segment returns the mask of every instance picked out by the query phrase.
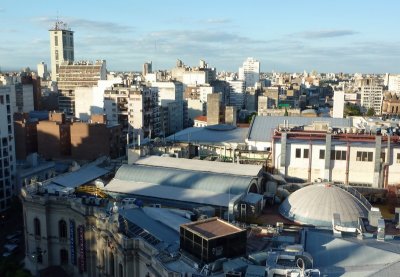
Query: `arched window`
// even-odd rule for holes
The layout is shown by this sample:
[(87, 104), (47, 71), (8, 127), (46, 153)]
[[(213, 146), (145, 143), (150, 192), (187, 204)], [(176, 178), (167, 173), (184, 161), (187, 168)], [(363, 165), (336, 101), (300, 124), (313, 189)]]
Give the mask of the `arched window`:
[(120, 262), (119, 264), (119, 276), (117, 277), (123, 277), (124, 276), (123, 271), (123, 266)]
[(62, 239), (66, 239), (67, 237), (67, 224), (65, 220), (60, 220), (59, 223), (59, 238)]
[(68, 251), (65, 249), (61, 249), (60, 252), (60, 264), (63, 265), (69, 264), (68, 263)]
[(34, 234), (36, 237), (40, 237), (41, 235), (40, 220), (37, 218), (35, 218), (34, 221)]

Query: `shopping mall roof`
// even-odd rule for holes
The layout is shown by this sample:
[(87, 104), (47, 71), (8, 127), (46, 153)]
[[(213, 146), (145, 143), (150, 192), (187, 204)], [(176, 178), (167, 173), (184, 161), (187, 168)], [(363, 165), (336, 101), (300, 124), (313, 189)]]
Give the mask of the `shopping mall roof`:
[(331, 184), (320, 183), (304, 187), (294, 192), (283, 202), (279, 208), (280, 213), (285, 217), (296, 222), (322, 227), (332, 227), (332, 219), (334, 213), (339, 213), (342, 225), (348, 227), (358, 227), (358, 217), (368, 217), (368, 209), (361, 201), (342, 188)]
[(216, 206), (222, 206), (227, 207), (229, 202), (233, 197), (247, 192), (257, 184), (255, 180), (261, 168), (260, 166), (245, 166), (239, 169), (235, 164), (217, 162), (161, 157), (149, 157), (141, 159), (132, 165), (122, 165), (118, 170), (114, 179), (103, 189), (112, 194), (123, 194), (141, 196), (149, 198), (153, 198)]
[(242, 164), (219, 162), (215, 162), (202, 160), (186, 159), (182, 158), (162, 157), (153, 155), (144, 157), (135, 162), (136, 164), (143, 165), (162, 167), (174, 168), (178, 168), (186, 170), (190, 170), (206, 172), (221, 173), (234, 175), (249, 176), (254, 177), (258, 175), (261, 169), (261, 165), (254, 165)]
[(332, 127), (352, 127), (352, 122), (351, 118), (341, 118), (319, 117), (312, 117), (278, 116), (256, 116), (251, 125), (248, 134), (247, 139), (250, 141), (257, 141), (270, 142), (272, 138), (273, 131), (286, 120), (289, 125), (294, 125), (298, 126), (311, 125), (315, 122), (326, 122)]
[(51, 180), (53, 184), (54, 183), (65, 187), (70, 187), (75, 188), (79, 186), (87, 183), (96, 179), (109, 173), (109, 170), (99, 167), (95, 165), (91, 165), (80, 168), (76, 171), (67, 173), (62, 175), (60, 175)]

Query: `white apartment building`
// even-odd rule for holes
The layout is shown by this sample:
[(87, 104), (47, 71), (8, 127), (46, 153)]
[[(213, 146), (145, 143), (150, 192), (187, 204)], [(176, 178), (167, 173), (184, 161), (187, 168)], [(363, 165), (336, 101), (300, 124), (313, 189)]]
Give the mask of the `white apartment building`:
[(388, 90), (391, 92), (395, 92), (396, 94), (400, 94), (400, 75), (389, 75), (388, 78)]
[(230, 105), (232, 106), (236, 106), (239, 110), (243, 108), (245, 104), (245, 81), (237, 80), (231, 80), (233, 81), (228, 81), (230, 88)]
[(333, 104), (333, 110), (332, 117), (337, 118), (343, 118), (344, 114), (345, 96), (345, 92), (342, 90), (336, 90), (334, 91)]
[(70, 62), (74, 61), (74, 48), (73, 31), (63, 22), (57, 21), (52, 29), (49, 30), (50, 36), (50, 42), (51, 64), (51, 81), (57, 81), (59, 70), (60, 64), (64, 61), (70, 61)]
[(81, 120), (86, 122), (90, 119), (91, 115), (96, 114), (104, 114), (104, 90), (111, 88), (114, 84), (118, 84), (122, 83), (122, 78), (117, 78), (112, 80), (99, 80), (97, 86), (89, 87), (77, 87), (75, 90), (75, 116)]
[(243, 66), (239, 68), (239, 79), (245, 81), (245, 86), (248, 87), (254, 87), (256, 84), (260, 79), (260, 62), (257, 60), (253, 58), (249, 57), (243, 62)]
[(158, 94), (158, 105), (160, 108), (161, 130), (162, 133), (167, 135), (170, 134), (175, 133), (183, 129), (184, 125), (184, 115), (183, 92), (183, 87), (182, 83), (178, 82), (155, 82), (151, 84), (152, 89), (156, 90)]
[(383, 96), (383, 87), (373, 82), (368, 82), (368, 81), (363, 83), (361, 87), (361, 106), (368, 110), (369, 108), (373, 108), (375, 112), (376, 115), (380, 115), (382, 110)]
[(139, 133), (143, 138), (150, 136), (158, 136), (160, 133), (160, 114), (158, 104), (158, 97), (157, 90), (145, 86), (131, 87), (114, 86), (110, 89), (104, 91), (104, 112), (107, 117), (108, 124), (122, 124), (124, 136), (128, 134), (129, 144), (137, 143)]
[(13, 108), (11, 104), (11, 90), (10, 86), (0, 86), (0, 213), (10, 207), (11, 201), (11, 197), (17, 193), (17, 189), (15, 183), (16, 161), (15, 152), (14, 129), (12, 115), (13, 117)]
[(44, 63), (44, 62), (40, 62), (42, 63), (37, 64), (37, 70), (38, 76), (42, 79), (48, 78), (47, 77), (48, 74), (47, 69), (47, 64)]

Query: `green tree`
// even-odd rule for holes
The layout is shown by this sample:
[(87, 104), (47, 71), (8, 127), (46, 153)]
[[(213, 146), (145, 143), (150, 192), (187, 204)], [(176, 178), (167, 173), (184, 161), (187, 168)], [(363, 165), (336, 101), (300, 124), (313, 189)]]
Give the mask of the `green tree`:
[(361, 110), (360, 112), (360, 107), (359, 107), (355, 105), (350, 103), (346, 103), (345, 107), (344, 108), (344, 115), (347, 116), (358, 116), (362, 115)]
[(367, 110), (366, 115), (367, 116), (374, 116), (375, 114), (374, 108), (371, 107)]

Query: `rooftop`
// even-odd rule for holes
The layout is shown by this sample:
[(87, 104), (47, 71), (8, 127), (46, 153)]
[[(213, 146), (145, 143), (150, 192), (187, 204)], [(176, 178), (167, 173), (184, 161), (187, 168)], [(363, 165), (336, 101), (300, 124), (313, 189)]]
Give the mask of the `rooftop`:
[(217, 237), (224, 236), (245, 231), (220, 219), (216, 217), (212, 218), (182, 225), (183, 227), (192, 231), (199, 234), (199, 235), (208, 239), (216, 238)]

